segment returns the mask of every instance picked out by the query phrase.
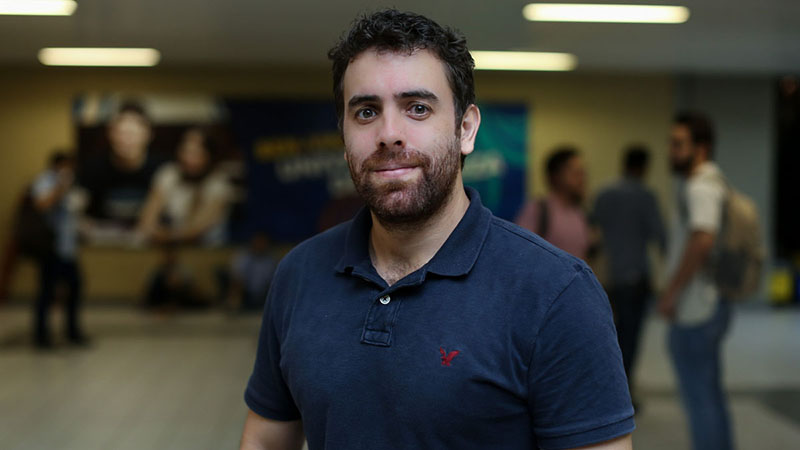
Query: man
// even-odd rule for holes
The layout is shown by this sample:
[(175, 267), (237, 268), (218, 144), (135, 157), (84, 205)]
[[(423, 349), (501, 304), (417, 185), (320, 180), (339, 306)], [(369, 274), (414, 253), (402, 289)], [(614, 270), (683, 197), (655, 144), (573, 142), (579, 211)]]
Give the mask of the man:
[(651, 290), (647, 248), (648, 243), (657, 243), (663, 253), (666, 246), (666, 237), (656, 198), (644, 184), (649, 162), (649, 152), (644, 146), (634, 145), (626, 150), (623, 160), (623, 178), (600, 192), (595, 202), (591, 219), (601, 232), (608, 264), (608, 293), (614, 309), (618, 336), (625, 369), (632, 392), (634, 367), (642, 324)]
[(136, 224), (154, 174), (160, 163), (148, 150), (152, 135), (150, 120), (140, 104), (128, 101), (123, 103), (108, 125), (108, 137), (111, 147), (110, 151), (106, 154), (87, 161), (79, 174), (79, 182), (89, 192), (90, 200), (87, 211), (87, 217), (91, 220), (90, 239), (98, 238), (97, 233), (91, 233), (109, 226), (129, 228)]
[(708, 274), (707, 266), (721, 222), (726, 189), (724, 179), (717, 165), (713, 163), (714, 133), (710, 119), (697, 113), (682, 113), (677, 116), (672, 127), (669, 158), (673, 170), (680, 178), (677, 202), (679, 212), (670, 241), (669, 265), (672, 275), (658, 303), (659, 312), (671, 323), (669, 334), (669, 348), (677, 375), (684, 404), (688, 412), (693, 448), (707, 450), (729, 449), (733, 447), (731, 428), (726, 397), (722, 387), (721, 359), (721, 345), (728, 328), (731, 312), (729, 303), (721, 298), (713, 281)]
[(587, 259), (590, 246), (590, 233), (586, 218), (581, 206), (585, 195), (586, 183), (586, 174), (582, 158), (574, 147), (559, 147), (548, 157), (546, 164), (546, 174), (550, 192), (546, 198), (525, 203), (514, 223), (536, 233), (557, 247), (583, 260)]
[(37, 348), (50, 349), (53, 344), (48, 322), (49, 311), (55, 297), (57, 285), (63, 281), (67, 288), (65, 301), (66, 323), (66, 337), (71, 344), (86, 345), (88, 340), (81, 330), (78, 314), (81, 292), (81, 279), (77, 256), (77, 228), (76, 205), (70, 201), (69, 194), (73, 186), (74, 174), (74, 162), (72, 156), (62, 152), (55, 152), (51, 158), (49, 168), (38, 176), (31, 187), (31, 194), (33, 205), (44, 217), (52, 233), (51, 248), (41, 252), (35, 257), (39, 270), (39, 290), (35, 308), (34, 343)]
[(532, 234), (490, 215), (474, 190), (463, 188), (460, 162), (472, 151), (481, 116), (474, 103), (473, 62), (463, 37), (421, 16), (389, 10), (361, 18), (329, 54), (333, 62), (334, 92), (345, 145), (345, 156), (357, 191), (367, 205), (352, 221), (341, 224), (296, 247), (280, 264), (268, 295), (255, 366), (245, 396), (250, 410), (242, 438), (243, 449), (300, 449), (304, 432), (310, 449), (439, 449), (630, 448), (632, 410), (607, 300), (587, 266)]

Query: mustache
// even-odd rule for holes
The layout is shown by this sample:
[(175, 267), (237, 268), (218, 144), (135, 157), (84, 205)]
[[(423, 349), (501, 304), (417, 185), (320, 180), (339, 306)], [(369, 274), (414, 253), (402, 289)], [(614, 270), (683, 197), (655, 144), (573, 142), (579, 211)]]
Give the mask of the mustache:
[(431, 157), (415, 150), (406, 149), (398, 150), (385, 147), (378, 149), (363, 162), (361, 166), (362, 171), (371, 171), (382, 170), (388, 167), (398, 167), (427, 166), (431, 164)]

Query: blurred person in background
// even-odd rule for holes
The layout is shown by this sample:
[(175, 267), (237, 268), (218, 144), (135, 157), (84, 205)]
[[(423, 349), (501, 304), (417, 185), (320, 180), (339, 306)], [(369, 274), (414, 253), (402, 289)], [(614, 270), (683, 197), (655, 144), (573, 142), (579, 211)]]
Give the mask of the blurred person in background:
[(607, 277), (607, 291), (614, 309), (617, 332), (629, 385), (633, 396), (633, 375), (640, 335), (648, 301), (651, 295), (651, 280), (647, 249), (648, 244), (656, 243), (663, 254), (666, 248), (666, 236), (656, 197), (644, 184), (649, 164), (649, 151), (645, 146), (634, 145), (626, 150), (623, 159), (623, 176), (619, 181), (601, 191), (595, 201), (591, 217), (593, 225), (599, 228), (608, 264)]
[(548, 158), (546, 164), (546, 173), (549, 191), (546, 197), (526, 202), (515, 219), (516, 224), (536, 233), (555, 246), (585, 261), (589, 255), (591, 236), (586, 216), (582, 208), (586, 190), (586, 172), (583, 160), (578, 150), (573, 147), (566, 146), (555, 149)]
[(708, 271), (709, 260), (722, 219), (726, 188), (724, 179), (718, 166), (713, 162), (714, 142), (714, 128), (709, 118), (701, 114), (688, 112), (677, 114), (671, 130), (669, 157), (672, 169), (678, 177), (677, 203), (678, 213), (670, 236), (668, 257), (669, 281), (658, 302), (658, 311), (670, 324), (668, 342), (684, 405), (687, 409), (693, 448), (699, 450), (725, 450), (733, 448), (731, 423), (722, 377), (721, 347), (731, 319), (731, 305), (720, 294)]
[[(66, 292), (64, 300), (66, 325), (65, 330), (68, 342), (77, 345), (87, 345), (88, 339), (80, 327), (79, 312), (82, 290), (82, 282), (78, 257), (78, 215), (81, 203), (73, 188), (75, 176), (73, 155), (63, 152), (56, 152), (51, 156), (48, 169), (38, 175), (31, 187), (32, 206), (40, 213), (49, 232), (43, 228), (36, 232), (38, 236), (29, 237), (46, 246), (29, 252), (36, 255), (35, 260), (39, 270), (39, 289), (35, 306), (34, 343), (37, 348), (46, 349), (54, 347), (49, 324), (49, 312), (58, 291), (58, 287), (62, 281), (66, 288)], [(29, 220), (28, 227), (36, 228), (34, 221)], [(23, 243), (24, 248), (31, 244)]]
[(154, 174), (161, 163), (148, 149), (152, 136), (151, 122), (143, 107), (135, 101), (125, 101), (108, 124), (107, 134), (111, 149), (101, 157), (90, 159), (82, 163), (79, 173), (79, 184), (87, 190), (89, 195), (89, 203), (86, 213), (87, 217), (82, 227), (90, 241), (99, 242), (122, 240), (137, 222)]
[(277, 261), (270, 252), (270, 241), (265, 233), (259, 232), (254, 234), (246, 248), (239, 251), (235, 254), (230, 268), (231, 278), (230, 290), (226, 304), (233, 309), (252, 310), (262, 310), (277, 265)]
[(481, 118), (474, 95), (473, 62), (463, 36), (418, 14), (384, 10), (359, 18), (331, 51), (337, 115), (345, 146), (345, 156), (355, 188), (367, 205), (353, 218), (298, 245), (283, 259), (272, 282), (264, 313), (255, 364), (244, 395), (249, 411), (241, 439), (241, 449), (301, 449), (305, 436), (311, 449), (512, 449), (557, 448), (630, 449), (633, 412), (607, 297), (586, 265), (535, 235), (492, 215), (473, 188), (464, 187), (461, 168), (465, 157), (472, 153)]
[(138, 231), (146, 240), (161, 244), (197, 243), (209, 246), (218, 246), (227, 242), (226, 224), (232, 198), (232, 187), (227, 174), (217, 168), (219, 157), (219, 149), (217, 143), (203, 128), (191, 128), (184, 134), (176, 153), (176, 162), (165, 163), (156, 173), (138, 224)]

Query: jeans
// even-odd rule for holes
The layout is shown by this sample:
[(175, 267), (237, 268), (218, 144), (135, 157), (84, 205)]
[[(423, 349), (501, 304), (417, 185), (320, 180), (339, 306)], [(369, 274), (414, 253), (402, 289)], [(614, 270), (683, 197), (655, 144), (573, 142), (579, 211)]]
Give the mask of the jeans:
[(61, 281), (65, 283), (68, 290), (65, 300), (66, 326), (67, 337), (71, 339), (81, 338), (81, 333), (78, 321), (78, 312), (82, 286), (79, 268), (76, 260), (68, 260), (53, 255), (41, 258), (37, 262), (39, 269), (39, 292), (35, 307), (35, 321), (34, 326), (35, 338), (40, 344), (50, 340), (50, 334), (48, 320), (50, 308), (55, 297), (57, 284)]
[(722, 341), (728, 329), (731, 317), (731, 306), (727, 300), (720, 299), (714, 315), (707, 321), (698, 325), (686, 326), (675, 324), (671, 326), (669, 333), (669, 349), (677, 376), (682, 400), (688, 414), (692, 447), (697, 450), (729, 450), (733, 448), (732, 433), (726, 395), (722, 386), (721, 351)]
[(633, 392), (633, 378), (634, 368), (641, 332), (650, 292), (650, 284), (648, 278), (643, 278), (637, 282), (626, 284), (616, 284), (609, 288), (608, 294), (614, 309), (615, 317), (615, 323), (625, 371), (628, 378), (629, 389)]

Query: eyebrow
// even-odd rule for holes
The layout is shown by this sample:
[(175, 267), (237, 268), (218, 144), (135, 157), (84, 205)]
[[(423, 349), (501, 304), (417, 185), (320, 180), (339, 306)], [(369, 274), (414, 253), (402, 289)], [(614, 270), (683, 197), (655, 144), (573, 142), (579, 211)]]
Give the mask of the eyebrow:
[(356, 95), (351, 98), (348, 102), (348, 107), (351, 108), (364, 103), (377, 103), (381, 99), (376, 95)]
[(406, 99), (411, 98), (416, 98), (423, 99), (436, 103), (439, 99), (433, 92), (423, 89), (418, 90), (408, 91), (395, 95), (396, 98)]
[[(425, 89), (418, 89), (399, 93), (395, 95), (395, 98), (400, 99), (418, 98), (427, 100), (436, 103), (439, 99), (434, 93)], [(358, 105), (366, 103), (380, 103), (380, 98), (376, 95), (355, 95), (348, 102), (348, 107), (352, 108)]]

